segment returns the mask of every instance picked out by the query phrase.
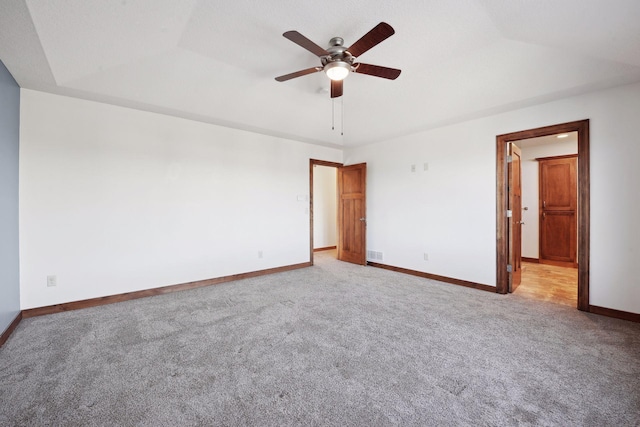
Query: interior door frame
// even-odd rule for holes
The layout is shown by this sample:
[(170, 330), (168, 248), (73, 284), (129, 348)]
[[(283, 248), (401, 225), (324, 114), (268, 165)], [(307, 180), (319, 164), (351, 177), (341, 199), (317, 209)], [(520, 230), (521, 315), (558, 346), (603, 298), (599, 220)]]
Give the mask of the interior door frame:
[(571, 132), (577, 132), (578, 138), (578, 202), (577, 210), (578, 218), (578, 278), (577, 309), (583, 311), (589, 311), (589, 271), (590, 249), (590, 160), (589, 119), (536, 128), (496, 136), (496, 240), (497, 244), (496, 253), (496, 292), (505, 295), (508, 291), (509, 274), (507, 270), (509, 253), (508, 224), (507, 209), (508, 205), (507, 144), (512, 141)]
[(310, 159), (309, 166), (309, 195), (310, 193), (309, 202), (309, 209), (310, 231), (310, 264), (314, 266), (314, 226), (313, 203), (313, 192), (314, 184), (313, 186), (314, 166), (317, 165), (337, 168), (336, 169), (336, 174), (338, 168), (342, 168), (344, 165), (341, 163), (319, 160), (315, 159)]

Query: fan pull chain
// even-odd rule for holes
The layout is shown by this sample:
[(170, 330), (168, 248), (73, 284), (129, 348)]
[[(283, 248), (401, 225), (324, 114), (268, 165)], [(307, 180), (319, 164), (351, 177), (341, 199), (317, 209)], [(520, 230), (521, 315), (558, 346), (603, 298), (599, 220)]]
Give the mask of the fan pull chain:
[(332, 131), (335, 130), (335, 125), (334, 127), (335, 121), (335, 100), (336, 99), (332, 98)]
[[(340, 104), (341, 112), (341, 136), (344, 136), (344, 97), (340, 97), (341, 105)], [(335, 98), (332, 98), (332, 131), (335, 130)]]
[(341, 96), (341, 118), (341, 136), (345, 135), (344, 134), (344, 96)]

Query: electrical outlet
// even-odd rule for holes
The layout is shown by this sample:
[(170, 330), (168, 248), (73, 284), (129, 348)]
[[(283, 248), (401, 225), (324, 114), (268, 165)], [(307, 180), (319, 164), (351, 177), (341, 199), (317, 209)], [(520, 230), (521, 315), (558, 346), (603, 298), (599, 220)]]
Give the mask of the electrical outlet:
[(258, 251), (258, 258), (261, 258), (259, 259), (263, 258), (263, 251)]
[(424, 261), (428, 261), (429, 259), (428, 253), (424, 253), (423, 255)]
[(51, 276), (47, 276), (47, 287), (53, 287), (57, 286), (57, 277), (54, 275), (49, 275)]
[(413, 164), (411, 166), (411, 172), (416, 172), (416, 166), (417, 165)]
[(423, 171), (428, 171), (429, 169), (429, 165), (426, 161), (423, 165)]

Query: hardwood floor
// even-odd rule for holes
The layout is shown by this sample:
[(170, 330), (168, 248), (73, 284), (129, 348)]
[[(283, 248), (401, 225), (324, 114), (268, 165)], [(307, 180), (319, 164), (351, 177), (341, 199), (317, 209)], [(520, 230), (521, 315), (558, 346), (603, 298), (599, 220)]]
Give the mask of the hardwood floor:
[(522, 280), (520, 285), (516, 289), (514, 293), (523, 296), (534, 299), (547, 301), (573, 307), (577, 307), (577, 291), (578, 269), (574, 268), (569, 268), (543, 264), (524, 262), (522, 264)]
[[(541, 300), (577, 308), (577, 294), (578, 272), (578, 268), (572, 268), (528, 262), (522, 262), (522, 278), (521, 283), (516, 289), (514, 293), (518, 295), (537, 300)], [(314, 257), (337, 259), (337, 250), (333, 249), (315, 253)]]

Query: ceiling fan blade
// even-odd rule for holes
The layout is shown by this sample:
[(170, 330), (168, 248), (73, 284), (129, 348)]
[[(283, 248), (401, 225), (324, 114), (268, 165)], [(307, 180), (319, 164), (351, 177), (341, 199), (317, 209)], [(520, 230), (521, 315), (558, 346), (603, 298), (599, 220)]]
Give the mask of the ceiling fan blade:
[(343, 80), (331, 80), (331, 98), (336, 98), (342, 96), (343, 92)]
[(298, 32), (296, 31), (288, 31), (284, 33), (283, 32), (283, 36), (288, 39), (309, 51), (319, 57), (330, 55), (330, 53), (307, 38)]
[(397, 69), (374, 65), (362, 63), (354, 64), (356, 74), (357, 73), (364, 74), (394, 80), (401, 74), (401, 70)]
[(295, 78), (314, 73), (322, 70), (322, 67), (312, 67), (314, 68), (310, 68), (292, 73), (280, 76), (275, 78), (276, 81), (282, 82)]
[(357, 57), (361, 55), (370, 49), (386, 39), (395, 33), (394, 29), (388, 24), (384, 22), (381, 22), (347, 49), (347, 50), (352, 56)]

